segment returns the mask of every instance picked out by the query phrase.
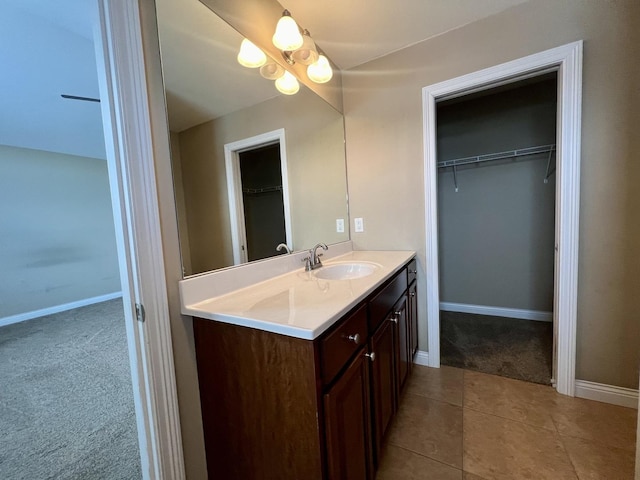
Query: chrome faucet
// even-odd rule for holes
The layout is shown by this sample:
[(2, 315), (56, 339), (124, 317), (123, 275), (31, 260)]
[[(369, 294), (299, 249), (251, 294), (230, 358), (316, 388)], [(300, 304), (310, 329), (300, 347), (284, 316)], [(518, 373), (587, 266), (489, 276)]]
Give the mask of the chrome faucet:
[(286, 250), (286, 254), (290, 254), (291, 253), (291, 249), (284, 243), (280, 243), (276, 248), (276, 251), (281, 252), (279, 251)]
[(323, 250), (327, 251), (328, 249), (327, 245), (323, 243), (318, 243), (316, 246), (309, 250), (309, 256), (304, 258), (302, 261), (306, 262), (305, 271), (310, 271), (322, 267), (322, 264), (319, 257), (323, 255), (322, 253), (318, 254), (317, 251), (318, 248), (322, 248)]

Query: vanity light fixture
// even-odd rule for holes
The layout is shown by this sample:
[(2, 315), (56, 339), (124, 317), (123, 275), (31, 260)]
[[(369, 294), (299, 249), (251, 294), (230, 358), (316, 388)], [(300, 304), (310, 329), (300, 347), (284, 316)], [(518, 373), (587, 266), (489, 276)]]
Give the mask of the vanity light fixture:
[(328, 60), (325, 56), (321, 54), (316, 62), (311, 64), (307, 68), (307, 74), (309, 78), (316, 83), (325, 83), (329, 81), (333, 76), (333, 72)]
[(279, 49), (286, 52), (291, 52), (296, 50), (302, 46), (304, 41), (297, 24), (291, 16), (289, 11), (285, 9), (280, 19), (277, 24), (275, 32), (272, 38), (273, 44)]
[[(316, 83), (325, 83), (331, 80), (333, 73), (330, 63), (325, 55), (320, 54), (308, 30), (302, 30), (291, 16), (290, 12), (285, 9), (276, 26), (275, 32), (272, 38), (273, 43), (281, 52), (284, 60), (290, 65), (297, 63), (307, 66), (307, 75), (310, 80)], [(239, 64), (249, 68), (260, 68), (260, 73), (264, 78), (276, 81), (276, 87), (281, 93), (292, 95), (298, 92), (300, 87), (298, 81), (294, 75), (286, 70), (276, 62), (268, 61), (264, 52), (246, 38), (242, 42), (240, 51), (237, 57)]]
[(237, 59), (240, 64), (248, 68), (257, 68), (263, 66), (267, 60), (265, 53), (249, 40), (245, 38), (241, 44), (240, 50), (237, 56)]

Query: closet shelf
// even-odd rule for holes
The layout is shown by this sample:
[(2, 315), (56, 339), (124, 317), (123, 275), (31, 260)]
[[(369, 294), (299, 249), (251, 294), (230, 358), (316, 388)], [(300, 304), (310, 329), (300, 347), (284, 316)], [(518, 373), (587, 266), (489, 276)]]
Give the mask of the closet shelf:
[(544, 183), (548, 183), (548, 179), (555, 171), (555, 167), (551, 168), (551, 159), (556, 147), (554, 144), (540, 146), (530, 147), (519, 149), (481, 155), (477, 156), (454, 159), (437, 162), (437, 168), (443, 168), (452, 167), (453, 172), (455, 192), (458, 192), (457, 173), (457, 167), (465, 165), (476, 164), (486, 162), (513, 158), (514, 159), (525, 156), (544, 154), (548, 154), (547, 165)]
[(441, 161), (437, 163), (438, 168), (458, 166), (484, 162), (533, 155), (547, 153), (552, 153), (555, 149), (556, 144), (549, 144), (551, 145), (538, 146), (506, 151), (475, 156)]
[(242, 192), (248, 194), (257, 194), (273, 192), (278, 191), (282, 191), (282, 186), (280, 185), (274, 185), (276, 186), (271, 186), (260, 188), (244, 188), (243, 187)]

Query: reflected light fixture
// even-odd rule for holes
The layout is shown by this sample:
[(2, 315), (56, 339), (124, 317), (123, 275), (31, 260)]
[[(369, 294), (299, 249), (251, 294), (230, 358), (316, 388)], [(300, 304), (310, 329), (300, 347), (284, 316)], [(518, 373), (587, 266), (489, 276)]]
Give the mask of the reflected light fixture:
[(285, 71), (283, 75), (275, 81), (275, 85), (277, 90), (284, 94), (288, 95), (292, 95), (296, 94), (299, 90), (300, 86), (298, 80), (289, 71)]
[(315, 43), (311, 37), (308, 30), (305, 29), (303, 33), (303, 43), (298, 49), (293, 52), (291, 56), (295, 62), (300, 63), (304, 65), (310, 65), (314, 63), (318, 60), (318, 53), (316, 48)]
[(279, 49), (283, 51), (293, 51), (299, 48), (303, 45), (303, 38), (300, 32), (300, 29), (288, 10), (284, 10), (282, 16), (276, 25), (276, 29), (272, 39), (273, 44)]
[(242, 42), (237, 58), (238, 62), (242, 65), (249, 68), (257, 68), (263, 66), (267, 60), (265, 53), (249, 40), (245, 38)]
[(268, 62), (260, 68), (260, 73), (262, 77), (271, 80), (275, 80), (281, 77), (284, 73), (284, 68), (278, 64), (274, 62)]
[(329, 81), (333, 76), (333, 72), (328, 60), (325, 56), (321, 54), (316, 62), (311, 64), (307, 68), (307, 75), (313, 82), (318, 83), (325, 83)]

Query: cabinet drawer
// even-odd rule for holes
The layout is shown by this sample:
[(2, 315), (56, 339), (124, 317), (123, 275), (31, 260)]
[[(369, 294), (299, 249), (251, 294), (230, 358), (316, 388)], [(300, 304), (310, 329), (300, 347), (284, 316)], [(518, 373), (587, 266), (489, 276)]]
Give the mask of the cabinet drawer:
[(362, 345), (366, 344), (368, 336), (367, 324), (366, 305), (363, 305), (332, 332), (327, 336), (321, 340), (320, 346), (322, 379), (324, 384), (330, 383), (351, 357)]
[(417, 275), (417, 263), (415, 258), (409, 262), (407, 269), (408, 283), (409, 286), (416, 279)]
[(370, 318), (369, 329), (373, 332), (386, 316), (406, 290), (407, 286), (407, 272), (405, 267), (390, 281), (388, 285), (375, 296), (370, 302), (369, 307)]

